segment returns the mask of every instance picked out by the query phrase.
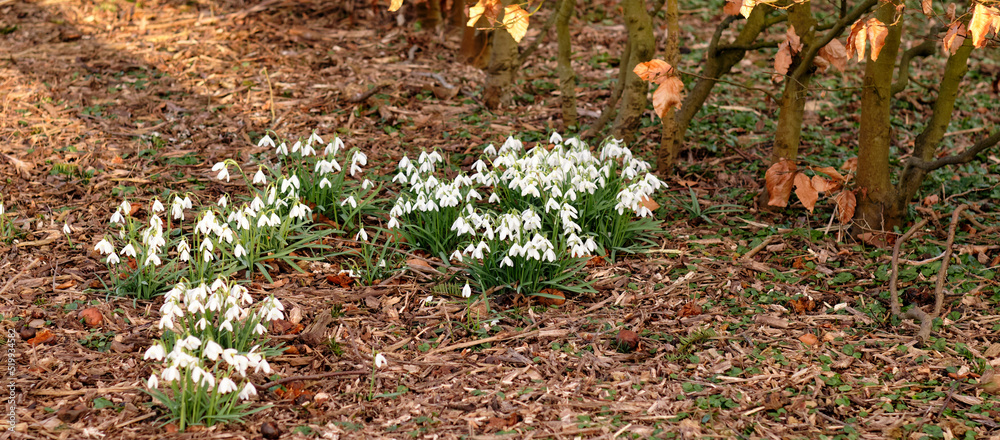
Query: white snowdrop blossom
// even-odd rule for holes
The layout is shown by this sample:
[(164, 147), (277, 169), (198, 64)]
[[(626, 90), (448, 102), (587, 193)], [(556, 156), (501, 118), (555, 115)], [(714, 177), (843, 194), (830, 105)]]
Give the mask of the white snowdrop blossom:
[(378, 353), (374, 358), (374, 363), (375, 367), (380, 369), (383, 368), (388, 365), (388, 361), (382, 353)]
[(264, 137), (260, 139), (257, 145), (259, 147), (265, 147), (274, 148), (275, 144), (273, 140), (271, 139), (269, 135), (265, 135)]
[(104, 255), (114, 254), (115, 252), (114, 246), (105, 238), (98, 242), (94, 249)]
[(239, 389), (236, 383), (229, 378), (230, 377), (226, 377), (219, 381), (218, 388), (218, 392), (224, 395), (238, 390)]
[(252, 182), (252, 183), (256, 185), (260, 184), (264, 184), (267, 182), (267, 178), (263, 172), (263, 168), (259, 166), (257, 171), (254, 175)]
[(240, 399), (244, 400), (248, 400), (252, 397), (257, 395), (256, 389), (252, 383), (248, 382), (244, 387), (242, 391), (238, 395)]
[(223, 161), (224, 162), (219, 162), (214, 165), (212, 169), (213, 172), (218, 172), (217, 179), (220, 180), (226, 180), (228, 183), (230, 179), (227, 163)]
[(472, 293), (471, 288), (467, 282), (466, 282), (463, 288), (461, 293), (464, 298), (470, 298)]

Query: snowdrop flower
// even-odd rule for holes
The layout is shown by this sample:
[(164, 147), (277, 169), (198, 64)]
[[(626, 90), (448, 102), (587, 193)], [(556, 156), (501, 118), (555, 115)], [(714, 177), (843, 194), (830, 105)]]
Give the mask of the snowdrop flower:
[(396, 217), (391, 217), (389, 223), (388, 221), (387, 227), (390, 229), (394, 229), (400, 227), (400, 223)]
[(563, 142), (563, 138), (561, 136), (558, 132), (554, 132), (550, 135), (549, 142), (549, 143), (554, 144), (560, 144)]
[(242, 245), (238, 243), (235, 248), (234, 251), (234, 255), (236, 258), (240, 258), (244, 256), (248, 255), (245, 249)]
[(212, 169), (213, 172), (219, 172), (217, 179), (221, 180), (225, 179), (229, 183), (230, 177), (227, 165), (225, 161), (219, 162), (214, 165)]
[(257, 184), (262, 184), (266, 183), (267, 180), (265, 175), (263, 172), (262, 167), (259, 166), (258, 169), (253, 178), (252, 183), (256, 185)]
[(217, 203), (217, 205), (224, 208), (227, 206), (228, 202), (227, 195), (223, 194), (220, 198)]
[(290, 154), (289, 153), (287, 145), (283, 142), (276, 148), (276, 154), (278, 155), (282, 155), (286, 156)]
[(302, 145), (300, 141), (296, 141), (291, 148), (291, 153), (295, 153), (295, 152), (299, 151), (299, 150), (301, 146)]
[(233, 332), (232, 321), (230, 320), (226, 320), (219, 326), (220, 330), (226, 330), (230, 332)]
[(218, 389), (219, 394), (228, 394), (235, 391), (239, 389), (235, 382), (232, 381), (229, 377), (225, 377), (219, 382)]
[(382, 353), (378, 353), (374, 358), (374, 363), (375, 367), (380, 369), (384, 367), (388, 364), (387, 360)]
[(314, 142), (320, 144), (324, 142), (322, 138), (314, 131), (311, 135), (307, 140), (307, 144), (311, 144)]
[(183, 239), (178, 243), (177, 247), (177, 251), (181, 260), (185, 262), (189, 261), (190, 257), (190, 247), (186, 239), (181, 238)]
[(514, 267), (514, 263), (511, 259), (509, 255), (504, 257), (500, 264), (500, 267), (506, 267), (504, 266)]
[(124, 218), (121, 213), (120, 209), (114, 212), (109, 222), (113, 224), (118, 223), (124, 223)]
[(0, 215), (3, 215), (5, 212), (4, 206), (1, 202), (0, 204)]
[(374, 184), (368, 179), (364, 179), (364, 180), (362, 184), (362, 189), (367, 189), (375, 187), (374, 186)]
[(462, 296), (465, 298), (470, 298), (472, 293), (471, 288), (468, 283), (465, 283), (465, 284), (462, 290)]
[(130, 243), (124, 247), (121, 251), (121, 255), (125, 255), (131, 257), (136, 257), (136, 251), (131, 243)]
[(461, 261), (463, 257), (462, 252), (459, 250), (455, 250), (448, 258), (452, 261)]
[(108, 256), (106, 260), (106, 264), (116, 264), (120, 263), (120, 258), (114, 253), (113, 253)]
[(94, 249), (104, 255), (114, 254), (115, 250), (112, 244), (105, 238), (98, 242)]
[(484, 255), (484, 251), (487, 253), (491, 251), (488, 245), (485, 241), (481, 241), (476, 247), (472, 253), (472, 257), (476, 259), (481, 259), (485, 258)]
[(250, 207), (253, 211), (258, 212), (262, 210), (265, 206), (264, 202), (263, 202), (259, 196), (255, 196), (255, 197), (251, 202)]
[(422, 301), (425, 303), (431, 303), (429, 302), (433, 301), (433, 295), (429, 296)]
[(350, 175), (354, 176), (356, 172), (362, 171), (361, 166), (367, 165), (367, 156), (359, 150), (353, 154), (351, 161)]
[(342, 202), (341, 202), (340, 206), (344, 206), (348, 204), (350, 204), (352, 208), (357, 208), (357, 203), (353, 196), (349, 196), (349, 197)]
[(300, 181), (296, 175), (292, 175), (289, 179), (282, 179), (281, 186), (281, 192), (285, 193), (289, 193), (293, 190), (297, 190), (300, 189)]
[(319, 186), (322, 190), (324, 188), (328, 188), (332, 187), (332, 183), (325, 177), (320, 181)]
[(163, 360), (165, 356), (165, 349), (162, 345), (158, 344), (154, 344), (148, 348), (144, 355), (143, 360), (153, 359), (159, 361)]
[(267, 134), (261, 139), (260, 139), (257, 145), (258, 147), (262, 147), (267, 146), (272, 148), (276, 146), (273, 140)]
[(164, 381), (168, 383), (172, 383), (180, 378), (180, 373), (176, 366), (172, 366), (162, 371), (164, 372), (161, 373)]
[(238, 397), (243, 400), (249, 400), (252, 396), (256, 396), (257, 394), (256, 388), (254, 387), (252, 383), (248, 382), (244, 387), (242, 391), (238, 395)]
[(213, 341), (208, 341), (202, 354), (214, 361), (217, 360), (222, 353), (223, 349), (220, 345)]
[(147, 387), (151, 389), (157, 389), (159, 383), (156, 375), (152, 374), (148, 380), (147, 383)]
[(144, 263), (144, 266), (148, 266), (152, 263), (154, 266), (158, 266), (161, 264), (161, 260), (156, 253), (151, 252), (148, 256)]
[(362, 227), (358, 233), (356, 235), (354, 239), (359, 240), (368, 241), (368, 235), (365, 229)]
[(332, 155), (336, 155), (338, 151), (344, 147), (344, 143), (339, 137), (335, 137), (334, 141), (326, 146), (325, 151), (324, 149), (324, 154), (328, 156)]

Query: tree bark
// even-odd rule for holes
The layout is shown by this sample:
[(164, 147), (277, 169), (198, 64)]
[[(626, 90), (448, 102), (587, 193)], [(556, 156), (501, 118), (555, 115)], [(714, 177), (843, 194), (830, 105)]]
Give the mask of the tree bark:
[(626, 77), (619, 109), (611, 134), (616, 138), (630, 142), (635, 140), (640, 121), (647, 106), (648, 83), (639, 78), (633, 71), (634, 67), (639, 63), (649, 61), (654, 53), (654, 39), (651, 19), (645, 8), (645, 2), (641, 0), (623, 0), (621, 4), (624, 14), (627, 33), (627, 42), (630, 46), (630, 57), (626, 60), (621, 60), (620, 69), (626, 70)]
[[(508, 31), (504, 29), (498, 29), (491, 32), (492, 45), (489, 64), (486, 70), (487, 76), (483, 97), (484, 104), (490, 109), (497, 109), (506, 97), (507, 89), (513, 81), (520, 64), (519, 59), (518, 45)], [(504, 6), (511, 4), (510, 0), (503, 1)]]
[(423, 2), (416, 3), (417, 18), (424, 30), (434, 30), (439, 26), (442, 20), (441, 5), (441, 0), (427, 0)]
[[(955, 54), (948, 58), (942, 78), (940, 82), (939, 91), (934, 103), (931, 117), (925, 129), (916, 137), (913, 156), (924, 162), (930, 162), (934, 160), (938, 148), (951, 121), (955, 103), (962, 80), (968, 70), (967, 63), (970, 54), (973, 48), (971, 39), (967, 38)], [(919, 189), (928, 170), (913, 166), (908, 162), (901, 173), (897, 185), (896, 212), (904, 213), (907, 206)]]
[(895, 11), (899, 0), (890, 0), (878, 5), (874, 16), (888, 27), (885, 43), (877, 60), (871, 61), (870, 56), (866, 63), (861, 96), (861, 122), (860, 126), (857, 180), (857, 207), (854, 220), (855, 233), (873, 231), (890, 231), (901, 224), (902, 213), (895, 202), (895, 191), (890, 181), (889, 153), (892, 142), (892, 129), (890, 121), (893, 76), (900, 43), (902, 20), (896, 20)]
[(562, 117), (564, 130), (575, 131), (578, 127), (578, 119), (576, 99), (576, 75), (571, 62), (572, 49), (569, 22), (575, 11), (576, 0), (562, 0), (559, 4), (556, 26), (558, 45), (558, 53), (557, 57), (560, 85)]
[[(662, 177), (672, 173), (679, 153), (674, 147), (676, 143), (671, 141), (676, 138), (678, 124), (676, 120), (676, 109), (671, 107), (661, 119), (662, 128), (660, 150), (657, 160), (657, 171)], [(680, 56), (679, 49), (679, 0), (666, 0), (666, 8), (665, 21), (667, 33), (666, 44), (664, 52), (665, 61), (677, 70)]]
[[(783, 158), (795, 162), (797, 158), (803, 120), (804, 108), (807, 96), (809, 83), (815, 68), (810, 68), (803, 70), (801, 75), (794, 75), (799, 65), (805, 64), (812, 65), (814, 57), (805, 58), (801, 52), (793, 58), (793, 63), (789, 68), (789, 72), (794, 74), (784, 79), (785, 85), (781, 100), (775, 137), (772, 153), (772, 163), (776, 163)], [(811, 13), (811, 2), (807, 1), (802, 3), (795, 3), (789, 8), (788, 17), (788, 23), (793, 26), (804, 47), (807, 47), (813, 43), (815, 21)]]

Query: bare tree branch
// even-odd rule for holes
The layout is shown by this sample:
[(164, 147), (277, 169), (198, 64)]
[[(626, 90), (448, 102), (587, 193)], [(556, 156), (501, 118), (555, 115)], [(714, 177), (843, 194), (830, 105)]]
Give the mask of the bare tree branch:
[(1000, 142), (1000, 130), (994, 132), (989, 136), (979, 141), (970, 148), (959, 154), (949, 156), (929, 162), (920, 159), (915, 156), (911, 156), (907, 161), (907, 165), (927, 171), (932, 171), (950, 165), (967, 163), (973, 160), (980, 153)]

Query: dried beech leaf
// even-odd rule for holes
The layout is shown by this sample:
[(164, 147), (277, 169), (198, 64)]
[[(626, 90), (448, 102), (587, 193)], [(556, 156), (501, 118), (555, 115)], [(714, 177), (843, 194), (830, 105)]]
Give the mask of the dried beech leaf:
[(503, 21), (504, 26), (516, 42), (520, 42), (526, 34), (529, 24), (529, 20), (530, 14), (519, 6), (515, 4), (515, 5), (506, 6)]
[(846, 160), (842, 166), (841, 169), (849, 173), (856, 172), (857, 168), (858, 157), (853, 157)]
[(769, 196), (768, 205), (772, 206), (783, 207), (787, 206), (792, 189), (794, 177), (796, 173), (794, 163), (784, 158), (769, 167), (765, 174), (765, 183)]
[(742, 1), (736, 0), (727, 0), (723, 8), (723, 11), (725, 14), (733, 16), (741, 14)]
[(871, 44), (871, 60), (876, 62), (885, 43), (885, 39), (888, 34), (888, 28), (876, 18), (869, 19), (866, 27), (868, 40)]
[(867, 35), (865, 22), (859, 20), (852, 25), (850, 33), (848, 37), (846, 49), (849, 58), (857, 57), (858, 61), (861, 61), (864, 57), (866, 46), (866, 41)]
[(824, 174), (831, 178), (833, 180), (839, 182), (845, 182), (846, 178), (833, 167), (820, 167), (812, 169), (816, 172)]
[(842, 188), (842, 183), (838, 181), (825, 178), (819, 175), (814, 175), (812, 178), (812, 182), (813, 186), (818, 192), (825, 193), (829, 193), (837, 190)]
[(961, 32), (962, 24), (957, 22), (950, 25), (943, 39), (943, 50), (949, 55), (954, 55), (964, 42), (966, 36)]
[(820, 49), (817, 56), (822, 59), (825, 60), (836, 69), (842, 72), (846, 69), (847, 61), (850, 58), (844, 45), (839, 40), (833, 39), (827, 45)]
[(479, 0), (476, 4), (469, 9), (469, 20), (466, 26), (474, 27), (476, 23), (481, 17), (485, 17), (491, 25), (496, 25), (496, 20), (502, 9), (502, 3), (498, 0)]
[(968, 26), (969, 34), (973, 41), (973, 45), (977, 48), (982, 48), (985, 44), (986, 36), (999, 24), (1000, 18), (1000, 12), (996, 9), (977, 3), (974, 8), (972, 17), (969, 22)]
[(800, 52), (803, 46), (801, 42), (800, 38), (795, 30), (793, 25), (789, 24), (786, 33), (786, 39), (793, 54), (796, 54)]
[(653, 97), (653, 102), (654, 108), (661, 120), (671, 107), (680, 109), (682, 100), (682, 94), (684, 87), (683, 83), (677, 76), (665, 79), (654, 92)]
[(925, 16), (931, 16), (932, 12), (933, 12), (932, 5), (932, 1), (930, 0), (921, 0), (921, 9)]
[(794, 180), (795, 192), (800, 201), (807, 210), (812, 213), (818, 198), (818, 191), (813, 187), (811, 179), (803, 173), (796, 173)]
[(391, 2), (388, 11), (392, 12), (396, 11), (402, 6), (403, 0), (391, 0)]
[(749, 18), (749, 16), (754, 8), (757, 4), (757, 0), (743, 0), (740, 8), (740, 12), (745, 18)]
[(788, 72), (788, 70), (792, 62), (792, 55), (791, 50), (787, 41), (786, 41), (779, 44), (779, 49), (775, 56), (774, 67), (777, 74), (773, 79), (780, 81)]
[(668, 63), (659, 59), (654, 59), (647, 62), (637, 64), (633, 70), (633, 72), (643, 80), (660, 84), (665, 80), (673, 76), (673, 67)]
[(836, 197), (836, 201), (838, 213), (838, 219), (842, 224), (846, 224), (853, 219), (856, 207), (856, 197), (853, 191), (846, 190), (839, 193)]
[(956, 11), (956, 4), (954, 3), (949, 3), (947, 7), (946, 8), (946, 18), (950, 21), (955, 21)]
[(24, 178), (30, 178), (30, 170), (34, 167), (33, 163), (26, 162), (19, 159), (11, 155), (3, 154), (8, 160), (15, 168), (20, 175)]

